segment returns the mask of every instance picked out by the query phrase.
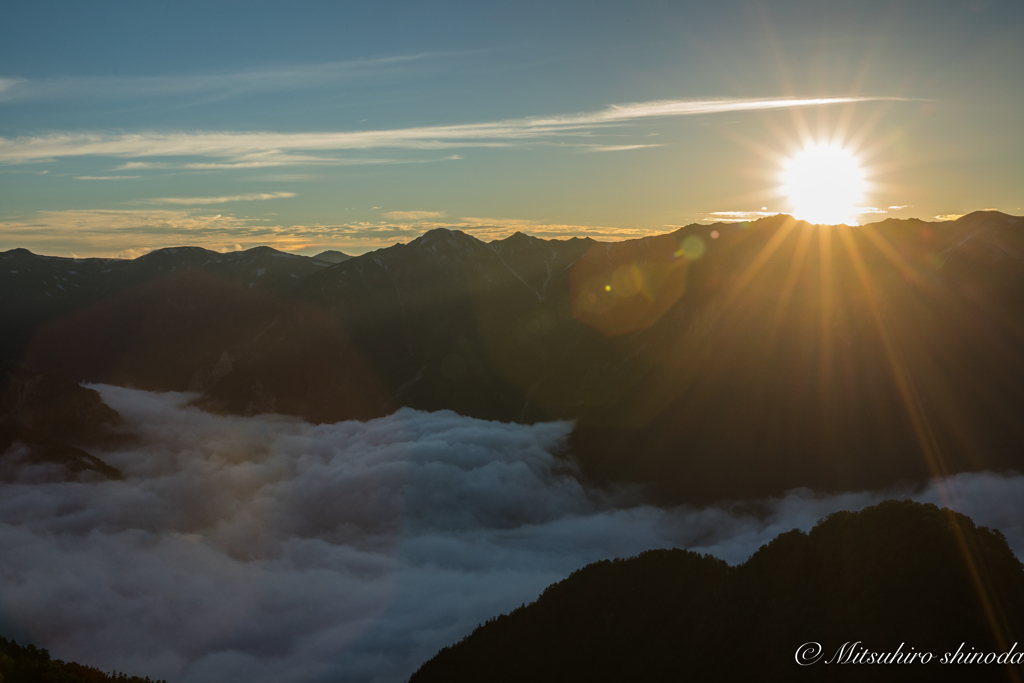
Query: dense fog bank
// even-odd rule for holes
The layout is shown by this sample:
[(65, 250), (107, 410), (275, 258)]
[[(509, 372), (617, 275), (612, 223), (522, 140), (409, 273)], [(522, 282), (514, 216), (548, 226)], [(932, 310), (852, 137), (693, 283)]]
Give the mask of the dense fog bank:
[[(313, 426), (293, 418), (218, 416), (185, 406), (193, 396), (97, 386), (106, 402), (121, 414), (137, 441), (97, 455), (126, 474), (123, 481), (49, 482), (37, 472), (0, 487), (0, 633), (49, 647), (55, 656), (110, 669), (139, 671), (176, 681), (229, 681), (402, 680), (441, 647), (457, 640), (488, 618), (534, 599), (544, 587), (588, 563), (659, 547), (687, 547), (738, 563), (780, 532), (809, 527), (831, 511), (861, 507), (907, 492), (893, 491), (820, 496), (806, 490), (744, 506), (661, 509), (586, 489), (558, 454), (572, 427), (571, 423), (507, 424), (407, 409), (377, 420)], [(951, 505), (980, 524), (1000, 528), (1019, 557), (1024, 553), (1024, 477), (965, 473), (910, 495), (917, 500)]]

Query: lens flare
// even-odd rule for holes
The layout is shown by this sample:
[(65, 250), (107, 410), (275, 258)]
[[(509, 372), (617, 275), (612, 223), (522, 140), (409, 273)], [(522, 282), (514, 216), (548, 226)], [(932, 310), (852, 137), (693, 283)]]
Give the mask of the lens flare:
[(816, 224), (856, 224), (856, 216), (859, 211), (858, 206), (862, 203), (866, 185), (864, 172), (855, 156), (848, 150), (834, 144), (814, 144), (806, 147), (786, 162), (783, 168), (783, 191), (792, 204), (794, 217)]

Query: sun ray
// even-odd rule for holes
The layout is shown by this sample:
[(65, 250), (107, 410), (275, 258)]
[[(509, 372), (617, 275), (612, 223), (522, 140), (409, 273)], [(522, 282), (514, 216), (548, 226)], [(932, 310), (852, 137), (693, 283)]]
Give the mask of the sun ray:
[[(832, 313), (833, 305), (832, 299), (833, 295), (832, 250), (831, 242), (832, 232), (830, 228), (825, 227), (818, 230), (819, 248), (819, 269), (820, 287), (819, 304), (820, 308), (819, 321), (819, 388), (822, 407), (828, 405), (827, 397), (830, 389), (832, 359), (831, 346)], [(828, 424), (828, 415), (822, 415), (823, 423)]]
[(797, 282), (805, 261), (815, 229), (813, 225), (805, 223), (801, 231), (793, 258), (780, 294), (773, 325), (773, 330), (780, 330), (790, 302), (794, 294)]
[[(946, 507), (954, 506), (953, 491), (943, 482), (951, 473), (945, 463), (935, 435), (914, 394), (910, 375), (900, 358), (884, 323), (861, 252), (857, 246), (849, 226), (839, 224), (836, 228), (862, 288), (874, 323), (899, 393), (925, 461)], [(1000, 649), (1006, 650), (1009, 640), (1004, 629), (1005, 619), (1001, 619), (1001, 609), (990, 598), (973, 551), (955, 520), (950, 521), (964, 561), (990, 629)], [(871, 226), (863, 230), (868, 239), (906, 276), (918, 278), (913, 270), (891, 245)], [(1013, 671), (1013, 680), (1020, 680), (1018, 673)], [(821, 235), (830, 234), (826, 228)]]
[(762, 248), (757, 255), (738, 278), (729, 295), (723, 304), (722, 309), (726, 310), (732, 305), (761, 269), (797, 225), (797, 221), (788, 217), (771, 238)]
[(872, 243), (900, 272), (903, 277), (911, 281), (917, 286), (924, 286), (924, 281), (917, 272), (896, 250), (888, 240), (879, 233), (877, 229), (870, 225), (861, 226), (861, 230), (868, 238)]
[(847, 134), (853, 118), (855, 107), (851, 106), (843, 106), (841, 110), (839, 120), (835, 128), (832, 138), (832, 144), (838, 144), (847, 139)]
[(865, 264), (848, 226), (837, 226), (841, 240), (851, 261), (864, 294), (890, 367), (906, 411), (912, 423), (917, 440), (932, 476), (937, 478), (948, 476), (949, 472), (944, 463), (927, 420), (918, 409), (918, 403), (911, 386), (911, 381), (898, 355), (882, 318)]

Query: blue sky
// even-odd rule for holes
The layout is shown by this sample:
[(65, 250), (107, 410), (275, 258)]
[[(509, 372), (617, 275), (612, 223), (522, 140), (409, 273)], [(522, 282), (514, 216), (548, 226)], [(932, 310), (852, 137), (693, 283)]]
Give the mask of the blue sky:
[(1024, 202), (1024, 87), (1024, 4), (1018, 0), (797, 2), (572, 3), (268, 3), (264, 2), (84, 3), (22, 2), (6, 8), (0, 42), (0, 250), (18, 246), (53, 255), (135, 255), (149, 249), (188, 243), (223, 250), (264, 244), (309, 254), (329, 247), (356, 253), (410, 239), (433, 226), (454, 226), (490, 240), (520, 230), (548, 237), (586, 235), (608, 239), (667, 231), (674, 225), (790, 210), (778, 190), (780, 164), (808, 141), (837, 140), (856, 152), (870, 179), (862, 222), (888, 216), (934, 218), (988, 207), (1021, 215)]

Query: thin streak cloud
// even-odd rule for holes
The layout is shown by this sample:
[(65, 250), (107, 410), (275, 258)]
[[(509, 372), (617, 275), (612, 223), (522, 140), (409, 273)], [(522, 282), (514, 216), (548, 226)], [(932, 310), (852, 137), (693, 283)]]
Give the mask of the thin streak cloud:
[(42, 101), (161, 98), (177, 98), (192, 95), (222, 99), (238, 95), (315, 87), (338, 82), (348, 82), (387, 75), (429, 55), (419, 54), (367, 60), (359, 60), (200, 74), (165, 76), (126, 76), (70, 77), (43, 79), (0, 78), (0, 104)]
[(660, 144), (636, 144), (632, 145), (593, 145), (584, 150), (586, 152), (611, 152), (622, 151), (665, 146)]
[(426, 163), (437, 161), (451, 160), (453, 157), (425, 159), (364, 158), (341, 158), (317, 156), (306, 154), (286, 154), (275, 151), (248, 156), (238, 161), (177, 163), (163, 162), (127, 162), (113, 169), (114, 171), (133, 170), (207, 171), (212, 170), (237, 170), (270, 168), (283, 166), (302, 165), (345, 166)]
[(205, 205), (244, 201), (261, 201), (282, 198), (290, 198), (297, 195), (293, 192), (275, 192), (271, 193), (251, 193), (238, 195), (214, 197), (172, 197), (143, 200), (143, 203), (152, 204), (197, 205)]
[(392, 211), (384, 214), (385, 217), (397, 220), (421, 220), (429, 218), (435, 218), (443, 216), (443, 212), (433, 211)]
[(878, 97), (843, 97), (839, 98), (777, 98), (657, 101), (610, 106), (600, 111), (559, 117), (513, 119), (484, 123), (418, 127), (386, 130), (288, 133), (266, 132), (219, 132), (165, 133), (151, 132), (120, 134), (88, 133), (55, 133), (47, 135), (0, 139), (0, 162), (23, 163), (68, 157), (95, 156), (131, 158), (192, 156), (228, 159), (240, 162), (273, 161), (278, 154), (299, 152), (323, 152), (388, 148), (421, 150), (503, 146), (581, 132), (585, 129), (625, 123), (644, 118), (671, 117), (730, 112), (797, 108), (893, 99)]
[(775, 215), (779, 212), (761, 211), (719, 211), (717, 212), (712, 212), (702, 219), (706, 221), (741, 221), (754, 220)]

